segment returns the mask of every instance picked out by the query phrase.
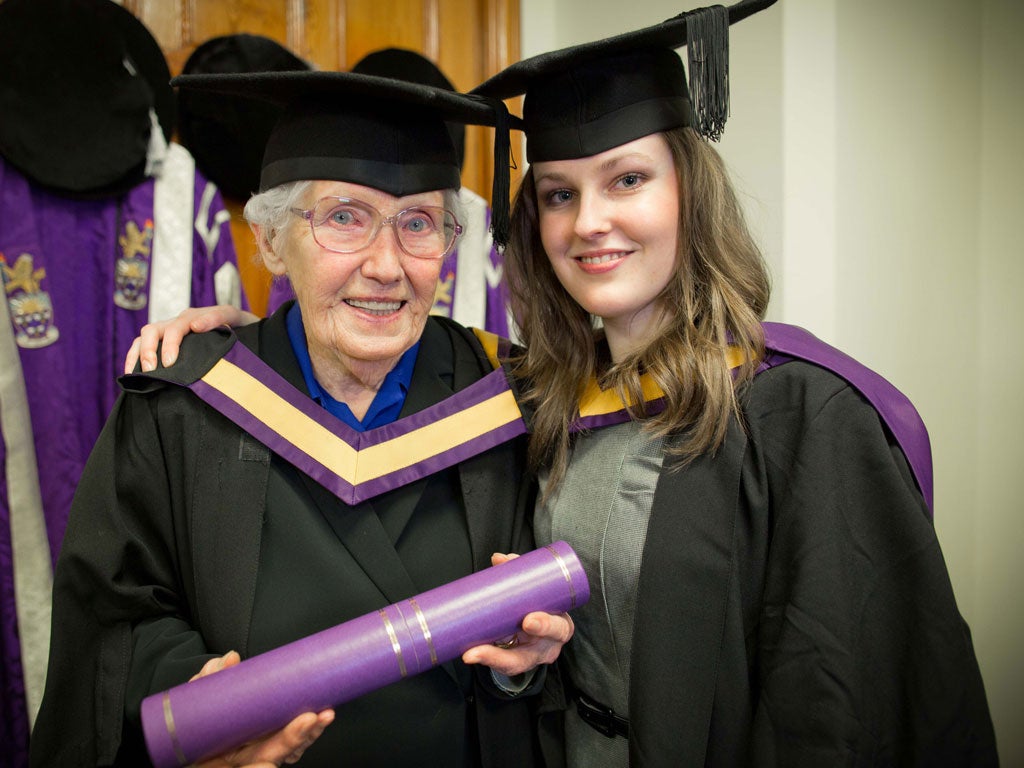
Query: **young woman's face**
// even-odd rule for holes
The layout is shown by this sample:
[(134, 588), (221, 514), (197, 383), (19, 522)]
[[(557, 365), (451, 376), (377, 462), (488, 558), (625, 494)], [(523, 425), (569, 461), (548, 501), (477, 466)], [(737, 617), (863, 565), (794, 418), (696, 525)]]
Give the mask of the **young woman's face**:
[[(280, 260), (279, 271), (287, 273), (299, 302), (311, 353), (341, 359), (350, 363), (395, 361), (420, 338), (432, 305), (442, 261), (416, 258), (405, 253), (399, 246), (392, 227), (385, 225), (369, 246), (355, 253), (335, 253), (324, 249), (315, 242), (308, 222), (296, 217), (288, 233), (292, 243)], [(304, 208), (311, 208), (323, 196), (354, 198), (369, 204), (386, 216), (419, 205), (444, 206), (443, 191), (431, 192), (398, 198), (373, 188), (337, 181), (318, 181), (311, 185), (301, 203)]]
[(587, 312), (601, 317), (614, 358), (633, 348), (658, 331), (662, 316), (658, 298), (676, 270), (679, 229), (679, 188), (671, 150), (661, 135), (653, 134), (590, 157), (572, 160), (534, 163), (541, 239), (550, 263), (563, 287)]

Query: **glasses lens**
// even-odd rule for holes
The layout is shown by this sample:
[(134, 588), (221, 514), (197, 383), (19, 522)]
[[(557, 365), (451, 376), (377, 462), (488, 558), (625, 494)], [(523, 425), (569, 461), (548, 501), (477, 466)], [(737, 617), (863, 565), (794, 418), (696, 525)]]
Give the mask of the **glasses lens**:
[(319, 200), (314, 207), (311, 219), (314, 238), (321, 247), (339, 253), (353, 253), (365, 248), (374, 240), (383, 223), (392, 223), (403, 251), (415, 257), (427, 259), (440, 259), (448, 252), (461, 230), (453, 213), (441, 207), (423, 206), (407, 209), (385, 220), (372, 205), (354, 199), (327, 197)]
[(372, 240), (379, 225), (380, 214), (368, 205), (359, 201), (342, 198), (323, 198), (315, 205), (312, 222), (315, 239), (322, 247), (339, 252), (354, 252), (366, 246)]
[(456, 231), (456, 220), (451, 212), (439, 207), (424, 206), (405, 210), (396, 216), (395, 227), (403, 249), (411, 255), (420, 258), (439, 258), (444, 256), (454, 240)]

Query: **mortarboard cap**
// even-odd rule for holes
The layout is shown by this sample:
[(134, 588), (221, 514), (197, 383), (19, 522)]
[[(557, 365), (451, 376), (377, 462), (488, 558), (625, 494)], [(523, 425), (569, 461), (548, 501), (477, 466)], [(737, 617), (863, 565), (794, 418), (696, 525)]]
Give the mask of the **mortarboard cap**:
[[(523, 127), (527, 135), (527, 159), (531, 162), (580, 158), (593, 155), (650, 134), (682, 126), (691, 126), (707, 138), (718, 140), (728, 113), (728, 26), (773, 4), (777, 0), (744, 0), (726, 8), (719, 5), (687, 11), (659, 24), (620, 35), (531, 57), (512, 65), (474, 89), (471, 93), (504, 99), (524, 94)], [(675, 49), (686, 46), (689, 52), (689, 90), (683, 65)]]
[[(268, 137), (281, 109), (268, 102), (185, 89), (178, 94), (178, 139), (190, 151), (199, 167), (225, 194), (244, 201), (258, 189), (263, 155)], [(240, 33), (211, 38), (196, 48), (183, 65), (182, 74), (225, 73), (310, 70), (310, 65), (277, 42), (265, 36)]]
[[(0, 135), (0, 154), (30, 180), (62, 195), (91, 198), (119, 195), (146, 179), (152, 141), (162, 148), (173, 132), (175, 103), (167, 63), (156, 40), (135, 16), (111, 0), (4, 0), (0, 5)], [(154, 135), (154, 115), (159, 125), (159, 136)]]
[(184, 75), (173, 79), (172, 85), (197, 91), (258, 99), (280, 106), (281, 113), (268, 138), (262, 164), (260, 187), (262, 191), (290, 181), (317, 179), (346, 181), (373, 187), (398, 197), (438, 189), (458, 189), (461, 185), (460, 164), (446, 126), (447, 121), (496, 127), (495, 156), (503, 162), (496, 163), (493, 196), (495, 241), (506, 243), (508, 231), (508, 110), (500, 100), (461, 94), (420, 84), (368, 75), (339, 72), (292, 71), (284, 72)]
[[(412, 50), (392, 47), (371, 52), (358, 61), (351, 69), (353, 73), (379, 76), (427, 85), (451, 91), (457, 90), (453, 84), (434, 62), (425, 56)], [(451, 122), (448, 127), (461, 166), (464, 160), (465, 132), (463, 123)]]

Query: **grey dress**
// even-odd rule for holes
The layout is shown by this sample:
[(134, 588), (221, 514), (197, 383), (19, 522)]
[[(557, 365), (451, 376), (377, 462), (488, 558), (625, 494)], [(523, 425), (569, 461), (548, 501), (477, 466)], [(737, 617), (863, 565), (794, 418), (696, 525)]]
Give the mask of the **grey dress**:
[[(577, 633), (563, 652), (564, 663), (575, 687), (628, 718), (630, 660), (638, 578), (654, 492), (662, 465), (663, 440), (644, 433), (637, 423), (629, 422), (579, 436), (563, 483), (554, 497), (538, 505), (535, 516), (535, 534), (539, 545), (565, 539), (579, 555), (590, 581), (591, 595), (589, 602), (572, 613)], [(628, 766), (628, 741), (621, 737), (606, 737), (584, 722), (573, 706), (567, 711), (565, 725), (567, 766)], [(542, 487), (547, 485), (547, 477), (541, 477)]]

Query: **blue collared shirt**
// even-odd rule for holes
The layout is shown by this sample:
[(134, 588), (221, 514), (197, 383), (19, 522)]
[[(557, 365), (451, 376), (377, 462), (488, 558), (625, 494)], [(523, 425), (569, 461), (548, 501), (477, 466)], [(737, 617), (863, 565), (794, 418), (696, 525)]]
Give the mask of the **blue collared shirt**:
[(318, 384), (315, 378), (304, 331), (300, 308), (297, 302), (289, 310), (286, 319), (288, 337), (298, 360), (305, 383), (313, 399), (330, 413), (359, 432), (392, 423), (398, 418), (409, 388), (419, 346), (418, 342), (403, 354), (393, 369), (388, 373), (362, 421), (356, 418), (346, 403), (336, 400)]

